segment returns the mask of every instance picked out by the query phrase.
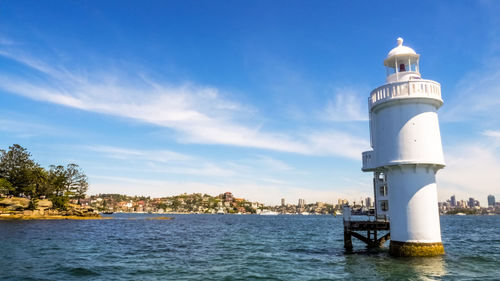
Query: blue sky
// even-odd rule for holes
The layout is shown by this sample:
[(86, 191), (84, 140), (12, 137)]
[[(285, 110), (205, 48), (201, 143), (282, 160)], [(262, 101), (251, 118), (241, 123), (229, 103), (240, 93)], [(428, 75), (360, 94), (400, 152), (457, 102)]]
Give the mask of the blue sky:
[(500, 45), (500, 3), (493, 1), (425, 1), (375, 3), (370, 1), (1, 1), (0, 6), (0, 145), (4, 149), (16, 142), (27, 147), (41, 165), (78, 163), (90, 178), (90, 193), (118, 193), (158, 196), (195, 192), (214, 194), (230, 190), (237, 196), (274, 204), (282, 198), (294, 203), (298, 200), (336, 202), (337, 198), (356, 200), (371, 194), (371, 175), (360, 171), (362, 151), (369, 150), (367, 100), (370, 91), (385, 83), (384, 58), (400, 36), (421, 55), (420, 69), (423, 77), (441, 83), (445, 104), (440, 110), (440, 123), (447, 167), (438, 173), (439, 200), (443, 200), (455, 193), (460, 200), (475, 196), (484, 206), (488, 194), (500, 195)]

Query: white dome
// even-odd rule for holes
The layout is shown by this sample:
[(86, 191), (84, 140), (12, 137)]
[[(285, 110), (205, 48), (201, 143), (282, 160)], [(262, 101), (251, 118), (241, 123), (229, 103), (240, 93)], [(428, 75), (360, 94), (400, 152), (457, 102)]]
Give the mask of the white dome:
[(401, 45), (403, 44), (403, 40), (400, 36), (397, 40), (398, 46), (392, 49), (388, 54), (386, 59), (388, 59), (393, 56), (400, 55), (417, 55), (415, 51), (411, 48), (406, 46)]

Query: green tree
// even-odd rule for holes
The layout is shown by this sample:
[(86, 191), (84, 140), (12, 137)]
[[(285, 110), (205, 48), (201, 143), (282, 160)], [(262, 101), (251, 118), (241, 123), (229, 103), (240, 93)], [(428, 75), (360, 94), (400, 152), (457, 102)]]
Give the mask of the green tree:
[(41, 194), (47, 190), (48, 182), (48, 175), (46, 170), (37, 165), (31, 169), (29, 175), (30, 181), (30, 185), (26, 188), (26, 192), (30, 195), (30, 201), (28, 209), (33, 210), (38, 209), (38, 198)]
[(48, 177), (48, 182), (50, 185), (53, 191), (52, 195), (57, 196), (61, 196), (66, 195), (66, 187), (67, 187), (65, 170), (64, 166), (60, 165), (56, 166), (52, 164), (49, 168)]
[(66, 172), (64, 166), (60, 165), (56, 166), (52, 164), (49, 168), (48, 177), (48, 184), (51, 186), (52, 194), (50, 198), (53, 204), (53, 207), (57, 209), (63, 209), (63, 210), (67, 209), (67, 205), (69, 198), (69, 196), (66, 189), (67, 185), (66, 180)]
[(76, 164), (68, 164), (65, 171), (66, 179), (66, 186), (69, 197), (75, 198), (79, 200), (85, 198), (85, 195), (88, 189), (88, 185), (87, 176), (83, 172), (81, 168)]
[(68, 197), (66, 196), (52, 196), (51, 199), (50, 199), (53, 205), (53, 208), (63, 210), (67, 210), (68, 204)]
[(38, 196), (46, 196), (47, 198), (53, 195), (54, 191), (52, 185), (50, 184), (49, 173), (47, 170), (39, 166), (36, 166), (31, 172), (31, 183), (34, 188), (35, 189)]
[(10, 182), (14, 189), (11, 193), (18, 195), (30, 190), (30, 171), (36, 166), (35, 162), (31, 158), (31, 154), (27, 150), (27, 149), (17, 144), (13, 144), (15, 145), (10, 146), (8, 151), (0, 150), (0, 178), (4, 178)]
[(4, 194), (5, 195), (11, 193), (14, 189), (9, 181), (4, 178), (0, 178), (0, 194)]
[(45, 192), (45, 190), (48, 185), (48, 175), (47, 171), (43, 168), (37, 165), (31, 169), (29, 174), (30, 182), (29, 194), (33, 197), (37, 195), (42, 195), (42, 192)]

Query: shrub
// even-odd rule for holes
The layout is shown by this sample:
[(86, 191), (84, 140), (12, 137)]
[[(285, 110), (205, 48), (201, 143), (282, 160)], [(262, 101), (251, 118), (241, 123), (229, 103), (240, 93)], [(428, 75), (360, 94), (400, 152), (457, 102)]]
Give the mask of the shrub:
[(67, 196), (53, 196), (51, 199), (51, 200), (53, 204), (53, 208), (63, 210), (67, 210), (67, 206), (69, 199)]

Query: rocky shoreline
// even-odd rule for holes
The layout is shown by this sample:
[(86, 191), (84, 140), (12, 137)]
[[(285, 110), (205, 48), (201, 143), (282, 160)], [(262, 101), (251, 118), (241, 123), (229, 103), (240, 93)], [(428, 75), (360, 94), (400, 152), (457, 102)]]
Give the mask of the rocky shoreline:
[(28, 198), (14, 197), (8, 198), (0, 198), (0, 220), (77, 220), (100, 219), (110, 219), (110, 217), (103, 217), (97, 212), (91, 208), (87, 208), (72, 204), (69, 203), (66, 210), (60, 210), (54, 209), (51, 201), (46, 199), (42, 199), (38, 201), (37, 208), (33, 210), (28, 210), (29, 202)]
[(112, 217), (103, 217), (99, 215), (95, 216), (78, 216), (56, 215), (34, 215), (36, 216), (31, 215), (31, 216), (15, 214), (0, 214), (0, 221), (3, 220), (91, 220), (112, 219)]

